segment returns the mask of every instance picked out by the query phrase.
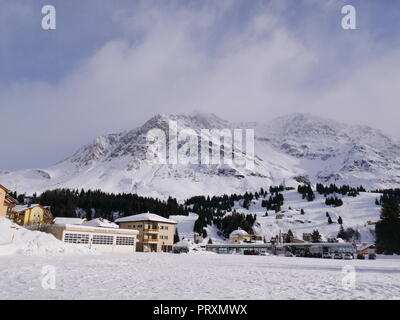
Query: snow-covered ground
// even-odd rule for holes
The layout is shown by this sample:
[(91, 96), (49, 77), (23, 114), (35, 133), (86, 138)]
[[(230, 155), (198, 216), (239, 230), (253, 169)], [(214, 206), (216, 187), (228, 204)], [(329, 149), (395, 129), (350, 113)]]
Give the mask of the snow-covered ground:
[[(280, 257), (270, 256), (217, 255), (211, 253), (183, 254), (179, 255), (137, 253), (133, 254), (115, 254), (89, 255), (23, 256), (17, 255), (6, 257), (0, 257), (0, 267), (2, 274), (0, 281), (0, 296), (4, 299), (190, 299), (378, 299), (400, 299), (400, 259), (393, 257), (375, 260), (355, 260), (351, 261)], [(43, 266), (55, 266), (55, 290), (46, 290), (42, 288)], [(354, 266), (356, 276), (342, 271), (344, 266)], [(354, 278), (354, 289), (351, 283)]]

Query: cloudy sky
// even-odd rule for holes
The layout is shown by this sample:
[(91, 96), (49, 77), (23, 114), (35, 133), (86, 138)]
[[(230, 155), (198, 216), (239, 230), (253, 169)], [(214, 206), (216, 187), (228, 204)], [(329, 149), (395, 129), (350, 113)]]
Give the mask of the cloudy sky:
[[(0, 112), (2, 139), (0, 170), (10, 170), (48, 166), (67, 157), (96, 136), (134, 128), (158, 113), (180, 113), (195, 110), (214, 113), (228, 120), (268, 121), (274, 117), (294, 112), (306, 112), (346, 122), (371, 125), (399, 137), (400, 65), (400, 2), (396, 0), (251, 0), (112, 0), (0, 0)], [(47, 4), (53, 4), (57, 11), (57, 30), (45, 31), (41, 28), (41, 7)], [(344, 30), (341, 26), (341, 8), (349, 2), (357, 8), (357, 30)]]

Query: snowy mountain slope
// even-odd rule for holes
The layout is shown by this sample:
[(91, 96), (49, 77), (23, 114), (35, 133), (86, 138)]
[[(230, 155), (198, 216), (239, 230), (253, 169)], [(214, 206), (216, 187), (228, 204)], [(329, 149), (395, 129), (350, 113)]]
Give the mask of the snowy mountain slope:
[[(368, 225), (368, 221), (376, 222), (379, 220), (381, 207), (374, 204), (375, 199), (379, 198), (380, 194), (362, 192), (356, 197), (352, 197), (346, 196), (342, 197), (343, 202), (343, 206), (337, 207), (327, 206), (325, 203), (325, 197), (315, 192), (316, 200), (309, 202), (302, 198), (301, 194), (294, 190), (283, 192), (285, 200), (280, 213), (284, 215), (283, 219), (276, 219), (276, 213), (273, 211), (268, 211), (268, 217), (265, 216), (266, 209), (261, 207), (261, 200), (257, 201), (247, 210), (237, 206), (237, 211), (256, 214), (257, 218), (254, 228), (255, 233), (265, 236), (268, 241), (273, 236), (279, 235), (279, 231), (286, 233), (290, 229), (298, 239), (302, 239), (303, 233), (312, 233), (316, 228), (326, 238), (335, 238), (339, 232), (340, 226), (337, 222), (340, 215), (342, 219), (344, 228), (352, 228), (359, 231), (361, 237), (360, 241), (374, 243), (374, 225)], [(333, 222), (329, 225), (326, 212), (328, 212)], [(306, 213), (301, 215), (301, 209)]]
[[(0, 171), (0, 183), (13, 190), (30, 193), (63, 187), (72, 188), (101, 189), (107, 192), (130, 192), (164, 198), (170, 195), (181, 199), (200, 194), (239, 193), (264, 187), (284, 183), (289, 186), (294, 185), (301, 181), (357, 185), (361, 184), (368, 188), (385, 188), (398, 186), (400, 179), (400, 149), (397, 143), (380, 131), (364, 126), (352, 126), (304, 114), (296, 114), (278, 118), (268, 123), (230, 123), (213, 115), (194, 113), (187, 115), (157, 115), (138, 128), (125, 132), (98, 137), (91, 143), (78, 150), (73, 156), (55, 165), (45, 169), (34, 169), (11, 172)], [(169, 121), (176, 121), (179, 132), (183, 129), (193, 129), (196, 134), (200, 134), (202, 129), (218, 129), (255, 128), (255, 156), (246, 158), (254, 161), (254, 170), (226, 164), (209, 165), (193, 164), (186, 165), (155, 164), (146, 160), (146, 155), (154, 147), (146, 141), (147, 132), (152, 129), (160, 129), (168, 133)], [(186, 154), (190, 137), (178, 142), (178, 151)], [(236, 156), (241, 151), (234, 149), (233, 152)]]
[[(375, 205), (375, 199), (379, 199), (381, 195), (376, 193), (362, 192), (356, 197), (343, 196), (339, 196), (343, 201), (343, 205), (339, 207), (326, 206), (325, 201), (325, 197), (315, 192), (316, 199), (310, 202), (305, 199), (295, 190), (282, 192), (284, 199), (284, 204), (278, 213), (285, 216), (281, 219), (276, 219), (277, 213), (272, 210), (268, 210), (268, 216), (264, 216), (267, 210), (261, 206), (263, 198), (255, 199), (251, 202), (249, 209), (242, 208), (241, 201), (236, 201), (234, 207), (235, 211), (239, 213), (256, 215), (256, 221), (253, 227), (254, 234), (264, 236), (267, 241), (280, 234), (278, 232), (287, 233), (290, 228), (296, 238), (302, 239), (303, 233), (311, 233), (317, 229), (325, 239), (330, 238), (336, 238), (341, 226), (337, 222), (339, 215), (342, 219), (344, 229), (348, 228), (352, 228), (360, 233), (360, 242), (375, 243), (374, 235), (375, 225), (368, 225), (368, 221), (377, 222), (380, 218), (380, 206)], [(177, 226), (180, 237), (193, 239), (194, 235), (193, 228), (198, 216), (192, 213), (188, 216), (171, 216), (172, 219), (178, 222)], [(219, 235), (216, 227), (213, 225), (207, 227), (207, 233), (212, 239), (214, 244), (229, 241)], [(326, 212), (328, 212), (333, 222), (329, 225)], [(301, 215), (301, 209), (306, 213)], [(270, 195), (267, 195), (265, 199), (268, 199)], [(232, 214), (228, 212), (227, 215)]]
[[(194, 230), (193, 232), (195, 222), (198, 218), (198, 215), (194, 213), (190, 213), (189, 216), (170, 216), (170, 220), (171, 219), (177, 222), (176, 228), (177, 228), (180, 239), (187, 239), (194, 240)], [(215, 225), (210, 225), (205, 228), (207, 235), (205, 239), (200, 238), (204, 244), (208, 243), (208, 239), (211, 238), (213, 242), (223, 242), (226, 240), (218, 229)]]

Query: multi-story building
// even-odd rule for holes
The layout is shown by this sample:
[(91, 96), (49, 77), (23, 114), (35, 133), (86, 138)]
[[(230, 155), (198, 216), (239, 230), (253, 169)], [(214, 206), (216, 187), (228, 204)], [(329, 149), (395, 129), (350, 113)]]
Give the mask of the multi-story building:
[(137, 247), (137, 251), (142, 252), (170, 252), (172, 249), (174, 238), (175, 226), (176, 222), (152, 213), (147, 213), (139, 214), (117, 219), (115, 222), (123, 229), (134, 229), (139, 231)]
[(9, 214), (13, 208), (14, 207), (18, 204), (18, 201), (13, 198), (9, 195), (9, 190), (0, 184), (0, 217), (4, 217), (9, 216)]

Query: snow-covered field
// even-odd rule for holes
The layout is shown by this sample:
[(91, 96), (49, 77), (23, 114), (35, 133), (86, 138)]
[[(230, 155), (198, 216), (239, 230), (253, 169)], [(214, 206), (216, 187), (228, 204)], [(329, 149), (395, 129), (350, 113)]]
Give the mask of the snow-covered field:
[[(180, 255), (135, 253), (134, 254), (72, 255), (41, 256), (18, 256), (0, 257), (0, 267), (2, 275), (0, 281), (0, 298), (5, 299), (173, 299), (331, 299), (400, 299), (400, 259), (395, 257), (375, 260), (356, 260), (350, 261), (262, 256), (222, 255), (207, 253), (185, 254)], [(55, 267), (55, 289), (42, 289), (42, 268), (49, 265)], [(355, 278), (341, 270), (345, 266), (353, 266), (355, 270)], [(355, 280), (353, 289), (351, 280)]]

